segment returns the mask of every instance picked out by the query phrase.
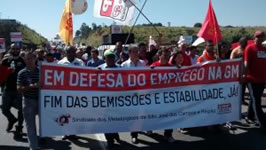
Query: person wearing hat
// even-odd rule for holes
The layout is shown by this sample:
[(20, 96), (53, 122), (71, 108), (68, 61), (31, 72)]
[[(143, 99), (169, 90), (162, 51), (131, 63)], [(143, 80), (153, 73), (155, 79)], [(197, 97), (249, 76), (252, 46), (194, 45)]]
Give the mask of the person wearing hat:
[[(114, 50), (110, 49), (109, 49), (105, 51), (104, 54), (105, 59), (106, 63), (102, 64), (103, 65), (98, 66), (98, 68), (104, 70), (106, 68), (120, 68), (120, 66), (116, 64), (115, 63), (115, 54)], [(115, 146), (114, 142), (116, 142), (113, 140), (116, 140), (119, 144), (120, 142), (119, 134), (117, 133), (105, 133), (105, 137), (107, 141), (108, 145), (109, 148), (113, 148)]]
[(117, 68), (121, 66), (119, 64), (118, 66), (115, 62), (115, 51), (113, 49), (109, 49), (104, 52), (105, 63), (97, 67), (101, 69), (108, 68)]
[(266, 49), (262, 44), (262, 43), (265, 39), (265, 35), (264, 31), (256, 31), (254, 35), (254, 39), (255, 43), (253, 44), (248, 45), (245, 50), (244, 57), (245, 72), (246, 72), (243, 77), (246, 79), (248, 88), (250, 93), (251, 100), (249, 104), (248, 111), (248, 119), (255, 121), (255, 119), (261, 128), (265, 128), (266, 126), (266, 118), (261, 106), (261, 97), (262, 97), (266, 82)]

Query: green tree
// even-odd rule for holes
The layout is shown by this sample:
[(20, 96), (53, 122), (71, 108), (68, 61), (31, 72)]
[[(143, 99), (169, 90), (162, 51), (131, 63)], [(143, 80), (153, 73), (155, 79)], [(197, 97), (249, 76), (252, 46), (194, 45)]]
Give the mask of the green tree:
[(202, 27), (202, 23), (195, 23), (194, 26), (196, 28), (201, 28)]

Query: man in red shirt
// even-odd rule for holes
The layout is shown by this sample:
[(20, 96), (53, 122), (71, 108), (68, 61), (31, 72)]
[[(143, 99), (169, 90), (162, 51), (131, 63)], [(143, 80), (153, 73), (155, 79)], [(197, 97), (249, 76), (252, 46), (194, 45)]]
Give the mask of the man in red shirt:
[(202, 55), (198, 58), (197, 63), (200, 63), (208, 61), (214, 60), (216, 59), (214, 53), (214, 45), (212, 40), (210, 40), (206, 41), (206, 43), (205, 50), (204, 50)]
[(250, 91), (251, 100), (249, 104), (248, 111), (248, 118), (252, 120), (256, 119), (257, 120), (259, 125), (264, 128), (266, 127), (266, 118), (262, 109), (261, 104), (261, 97), (262, 97), (265, 86), (266, 80), (266, 48), (264, 47), (263, 47), (262, 43), (265, 39), (265, 33), (262, 31), (256, 31), (254, 35), (254, 39), (255, 43), (250, 45), (246, 47), (244, 55), (244, 63), (246, 71), (246, 75), (243, 76), (247, 78), (246, 79), (248, 84), (249, 93)]
[[(164, 49), (158, 51), (157, 53), (159, 56), (159, 61), (157, 61), (151, 64), (151, 67), (162, 67), (173, 66), (169, 63), (170, 55), (171, 57), (171, 53), (168, 48), (164, 48)], [(173, 129), (167, 129), (169, 130), (165, 130), (164, 133), (164, 137), (169, 143), (173, 143), (175, 140), (172, 135), (173, 131)]]
[(180, 43), (180, 49), (179, 50), (181, 51), (184, 58), (184, 62), (183, 62), (182, 66), (191, 66), (192, 65), (191, 60), (189, 54), (188, 52), (187, 54), (188, 47), (186, 43), (182, 43), (181, 45)]
[(169, 63), (170, 55), (171, 57), (171, 52), (166, 48), (163, 49), (158, 51), (157, 53), (159, 57), (159, 61), (157, 61), (153, 63), (150, 65), (151, 67), (166, 66), (173, 66)]

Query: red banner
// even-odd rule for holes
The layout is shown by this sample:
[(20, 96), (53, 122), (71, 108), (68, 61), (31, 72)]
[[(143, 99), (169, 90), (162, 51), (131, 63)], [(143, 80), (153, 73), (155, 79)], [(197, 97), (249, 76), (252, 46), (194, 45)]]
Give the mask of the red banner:
[(123, 69), (105, 70), (71, 67), (55, 65), (51, 65), (45, 64), (42, 66), (41, 73), (42, 78), (41, 81), (41, 88), (44, 89), (71, 90), (84, 90), (107, 91), (133, 90), (146, 89), (155, 89), (164, 87), (164, 88), (189, 85), (208, 84), (222, 82), (228, 82), (239, 81), (240, 77), (241, 68), (240, 61), (227, 61), (218, 63), (215, 62), (202, 65), (198, 65), (186, 68), (180, 69), (174, 68), (176, 67), (149, 69), (151, 68), (129, 70)]

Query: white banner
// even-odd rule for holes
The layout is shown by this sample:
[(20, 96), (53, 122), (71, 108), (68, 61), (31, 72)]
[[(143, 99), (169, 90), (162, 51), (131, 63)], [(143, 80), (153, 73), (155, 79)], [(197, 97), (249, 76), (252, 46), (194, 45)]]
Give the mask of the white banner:
[(116, 22), (122, 23), (124, 25), (132, 25), (132, 20), (133, 22), (135, 7), (131, 4), (134, 3), (135, 5), (135, 0), (95, 0), (94, 9), (94, 17), (106, 18), (111, 19)]
[(11, 41), (12, 42), (22, 42), (22, 33), (20, 32), (12, 32), (10, 33)]
[(182, 69), (171, 68), (163, 69), (152, 69), (146, 68), (135, 70), (118, 69), (112, 70), (96, 70), (98, 69), (43, 64), (41, 68), (40, 118), (40, 130), (41, 136), (55, 136), (75, 134), (104, 133), (139, 131), (163, 129), (171, 129), (203, 126), (224, 123), (226, 122), (239, 120), (241, 109), (240, 105), (241, 89), (239, 82), (240, 76), (240, 60), (217, 63), (207, 63), (202, 65), (198, 65)]

